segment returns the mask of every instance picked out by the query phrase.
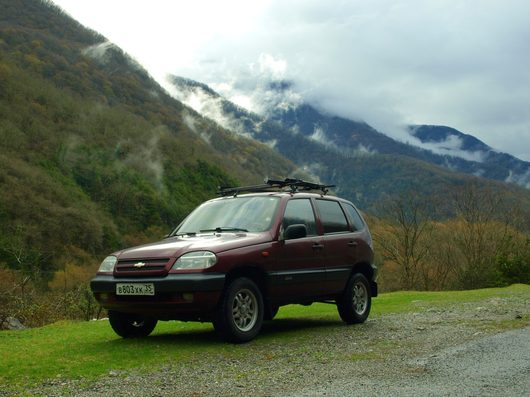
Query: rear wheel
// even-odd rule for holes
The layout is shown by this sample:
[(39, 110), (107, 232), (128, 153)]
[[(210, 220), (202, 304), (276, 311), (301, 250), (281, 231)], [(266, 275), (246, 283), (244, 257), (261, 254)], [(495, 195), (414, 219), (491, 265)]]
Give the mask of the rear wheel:
[(109, 310), (108, 314), (110, 324), (114, 331), (120, 336), (124, 338), (136, 338), (148, 336), (154, 329), (157, 323), (157, 319), (134, 314), (123, 313)]
[(337, 301), (337, 306), (339, 314), (342, 320), (349, 324), (365, 322), (370, 312), (371, 306), (371, 292), (370, 285), (366, 277), (360, 273), (355, 273), (350, 279), (341, 297)]
[(214, 318), (213, 324), (215, 329), (222, 338), (230, 342), (239, 343), (247, 342), (254, 338), (259, 332), (263, 324), (264, 308), (262, 295), (259, 289), (253, 281), (247, 278), (242, 277), (234, 280), (226, 287)]

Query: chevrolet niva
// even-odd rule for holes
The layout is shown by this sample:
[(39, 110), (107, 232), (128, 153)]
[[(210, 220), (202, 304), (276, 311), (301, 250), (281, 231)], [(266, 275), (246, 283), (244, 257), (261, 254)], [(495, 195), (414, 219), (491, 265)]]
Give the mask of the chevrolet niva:
[(373, 263), (372, 240), (367, 226), (356, 207), (349, 201), (327, 194), (329, 186), (292, 179), (279, 181), (269, 180), (263, 185), (221, 189), (221, 197), (207, 201), (198, 207), (167, 237), (159, 242), (121, 250), (105, 258), (90, 286), (99, 304), (108, 311), (110, 325), (117, 334), (126, 338), (148, 336), (160, 320), (211, 321), (217, 333), (225, 340), (237, 343), (250, 341), (259, 333), (264, 320), (272, 320), (281, 305), (323, 302), (336, 304), (341, 319), (348, 324), (364, 322), (369, 315), (372, 297), (377, 296), (376, 269)]

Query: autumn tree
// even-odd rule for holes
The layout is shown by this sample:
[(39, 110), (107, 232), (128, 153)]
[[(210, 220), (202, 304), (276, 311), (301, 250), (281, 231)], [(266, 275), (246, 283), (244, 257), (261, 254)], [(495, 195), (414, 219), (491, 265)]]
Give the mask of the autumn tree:
[(442, 243), (446, 252), (445, 256), (439, 259), (446, 261), (448, 265), (456, 270), (456, 279), (460, 287), (467, 289), (486, 287), (495, 284), (495, 267), (496, 257), (507, 250), (510, 238), (510, 220), (500, 208), (504, 208), (502, 197), (496, 194), (486, 186), (480, 186), (476, 183), (471, 183), (452, 193), (452, 197), (456, 213), (456, 218), (451, 224), (451, 229), (446, 238)]
[(380, 249), (384, 261), (389, 261), (395, 264), (398, 269), (401, 287), (407, 289), (429, 289), (431, 283), (427, 263), (429, 248), (427, 242), (432, 230), (429, 214), (430, 201), (411, 193), (385, 200), (381, 205), (380, 213), (388, 223), (375, 233), (375, 237)]

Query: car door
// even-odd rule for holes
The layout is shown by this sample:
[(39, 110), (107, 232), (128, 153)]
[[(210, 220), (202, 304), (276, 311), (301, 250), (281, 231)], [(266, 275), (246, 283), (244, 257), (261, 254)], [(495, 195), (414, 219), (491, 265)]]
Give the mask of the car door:
[(324, 287), (328, 293), (334, 293), (341, 292), (345, 287), (351, 272), (351, 268), (357, 261), (356, 255), (358, 242), (355, 233), (351, 229), (346, 216), (339, 202), (335, 200), (322, 198), (315, 201), (323, 231), (322, 243), (323, 247), (322, 251), (326, 270), (326, 282)]
[[(273, 300), (290, 302), (297, 301), (302, 301), (306, 298), (314, 297), (321, 294), (325, 280), (325, 267), (323, 262), (321, 236), (317, 233), (316, 219), (312, 203), (309, 198), (298, 198), (294, 197), (287, 202), (282, 221), (279, 241), (274, 244), (275, 269), (269, 272), (270, 282), (270, 295)], [(284, 233), (290, 225), (305, 225), (307, 232), (305, 237), (289, 239)]]

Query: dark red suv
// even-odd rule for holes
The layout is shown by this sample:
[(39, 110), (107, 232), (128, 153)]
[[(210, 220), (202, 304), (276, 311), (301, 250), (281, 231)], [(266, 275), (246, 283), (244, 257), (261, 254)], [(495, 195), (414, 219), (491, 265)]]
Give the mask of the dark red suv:
[(329, 302), (336, 303), (341, 319), (347, 323), (363, 323), (369, 315), (372, 297), (377, 296), (376, 269), (373, 263), (372, 241), (368, 228), (355, 206), (350, 201), (327, 195), (328, 186), (291, 179), (283, 181), (268, 181), (263, 185), (221, 190), (222, 197), (207, 201), (198, 207), (164, 240), (151, 244), (121, 250), (105, 258), (90, 286), (99, 304), (108, 310), (110, 323), (115, 332), (122, 337), (140, 337), (149, 335), (159, 320), (209, 321), (224, 339), (234, 342), (247, 342), (258, 334), (264, 320), (272, 319), (280, 306), (295, 303)]

